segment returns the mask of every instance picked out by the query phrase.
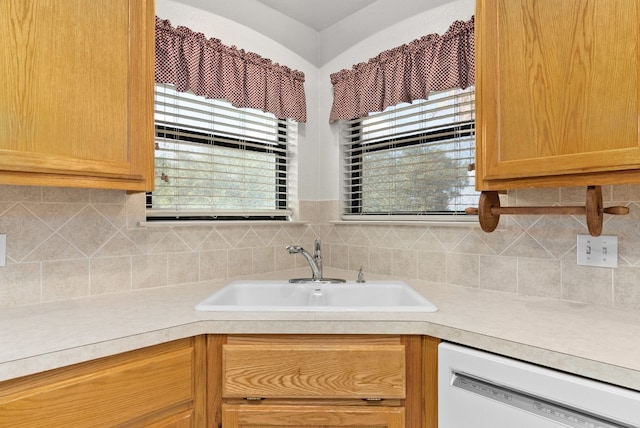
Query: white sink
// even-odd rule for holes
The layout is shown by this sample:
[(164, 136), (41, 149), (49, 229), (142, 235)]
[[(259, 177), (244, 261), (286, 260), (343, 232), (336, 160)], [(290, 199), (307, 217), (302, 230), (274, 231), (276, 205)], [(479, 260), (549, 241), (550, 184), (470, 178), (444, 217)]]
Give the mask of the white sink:
[(348, 311), (373, 312), (435, 312), (438, 308), (406, 283), (399, 281), (368, 281), (364, 283), (348, 282), (336, 284), (310, 283), (296, 284), (283, 280), (242, 280), (231, 283), (196, 305), (195, 309), (201, 311), (317, 311), (339, 312)]

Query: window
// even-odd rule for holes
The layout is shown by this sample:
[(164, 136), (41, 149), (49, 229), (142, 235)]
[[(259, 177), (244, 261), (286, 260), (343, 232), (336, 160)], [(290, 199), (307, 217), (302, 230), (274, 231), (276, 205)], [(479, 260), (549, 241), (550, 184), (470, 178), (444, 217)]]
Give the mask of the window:
[(173, 86), (157, 84), (155, 94), (155, 190), (147, 195), (147, 216), (149, 220), (184, 219), (285, 219), (290, 215), (288, 180), (290, 176), (292, 151), (295, 141), (296, 121), (276, 119), (272, 114), (253, 109), (236, 108), (226, 101), (206, 99), (189, 93), (177, 92)]
[(366, 118), (352, 120), (345, 123), (344, 169), (345, 173), (344, 219), (371, 219), (408, 216), (413, 220), (417, 216), (430, 216), (434, 219), (445, 215), (447, 220), (457, 215), (463, 215), (466, 207), (477, 206), (479, 193), (475, 191), (474, 176), (475, 142), (474, 88), (443, 91), (430, 94), (429, 100), (420, 100), (391, 107), (382, 112), (369, 114)]

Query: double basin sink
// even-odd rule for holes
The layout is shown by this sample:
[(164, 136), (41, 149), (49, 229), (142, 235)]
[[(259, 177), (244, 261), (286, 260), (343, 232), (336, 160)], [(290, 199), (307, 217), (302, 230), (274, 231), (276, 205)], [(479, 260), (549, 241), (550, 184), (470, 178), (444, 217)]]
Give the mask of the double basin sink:
[(350, 311), (369, 312), (436, 312), (437, 307), (405, 282), (399, 281), (367, 281), (363, 283), (354, 282), (326, 283), (319, 281), (292, 283), (286, 280), (241, 280), (232, 282), (196, 305), (195, 309), (201, 311), (315, 311), (338, 312)]

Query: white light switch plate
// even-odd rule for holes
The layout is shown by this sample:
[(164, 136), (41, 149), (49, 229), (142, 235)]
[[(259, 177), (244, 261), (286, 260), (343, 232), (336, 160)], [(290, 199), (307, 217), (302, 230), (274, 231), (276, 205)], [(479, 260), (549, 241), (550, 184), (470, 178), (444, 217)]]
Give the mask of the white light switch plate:
[(579, 265), (618, 268), (618, 238), (614, 235), (603, 235), (596, 237), (589, 235), (577, 235), (577, 264)]

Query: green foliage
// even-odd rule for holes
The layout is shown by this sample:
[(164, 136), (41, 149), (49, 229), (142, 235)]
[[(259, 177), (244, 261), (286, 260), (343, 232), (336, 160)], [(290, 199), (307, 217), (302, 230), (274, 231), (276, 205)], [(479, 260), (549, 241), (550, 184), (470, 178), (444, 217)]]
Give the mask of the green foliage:
[(363, 155), (362, 198), (362, 208), (364, 213), (436, 212), (451, 211), (456, 198), (472, 184), (467, 174), (467, 164), (450, 157), (451, 152), (441, 145), (436, 148), (425, 146), (415, 146), (402, 149), (389, 149)]

